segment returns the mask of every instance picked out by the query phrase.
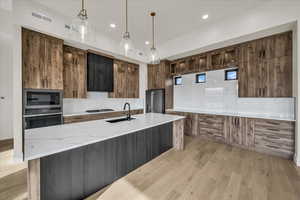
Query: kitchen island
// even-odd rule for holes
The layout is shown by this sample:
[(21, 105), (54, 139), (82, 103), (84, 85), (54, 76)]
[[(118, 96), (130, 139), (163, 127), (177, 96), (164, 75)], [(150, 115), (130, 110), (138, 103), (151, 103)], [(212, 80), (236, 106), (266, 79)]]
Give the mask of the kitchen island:
[(82, 199), (98, 191), (102, 188), (120, 178), (166, 151), (173, 147), (179, 150), (183, 150), (183, 121), (184, 117), (171, 115), (148, 113), (150, 114), (135, 115), (133, 120), (114, 123), (110, 123), (105, 120), (101, 120), (33, 129), (25, 131), (25, 158), (28, 162), (28, 189), (29, 199)]

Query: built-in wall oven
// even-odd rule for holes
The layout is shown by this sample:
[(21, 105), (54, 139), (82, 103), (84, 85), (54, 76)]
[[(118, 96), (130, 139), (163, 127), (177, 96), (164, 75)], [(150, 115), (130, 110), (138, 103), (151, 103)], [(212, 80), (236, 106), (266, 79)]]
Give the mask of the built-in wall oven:
[(23, 108), (24, 128), (27, 129), (44, 127), (62, 124), (63, 122), (63, 118), (62, 111), (63, 107), (62, 103), (63, 97), (63, 92), (60, 90), (51, 90), (29, 89), (24, 89), (24, 97), (23, 102), (24, 100)]

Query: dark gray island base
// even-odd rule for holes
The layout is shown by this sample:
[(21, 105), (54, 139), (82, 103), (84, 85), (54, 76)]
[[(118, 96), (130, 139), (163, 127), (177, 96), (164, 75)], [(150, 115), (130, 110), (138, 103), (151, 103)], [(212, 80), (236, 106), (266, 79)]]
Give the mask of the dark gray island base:
[(69, 200), (82, 199), (91, 195), (120, 178), (126, 175), (137, 168), (165, 152), (173, 147), (177, 149), (183, 149), (183, 120), (179, 120), (171, 122), (113, 138), (66, 151), (37, 159), (29, 160), (28, 165), (28, 183), (29, 199), (56, 200)]

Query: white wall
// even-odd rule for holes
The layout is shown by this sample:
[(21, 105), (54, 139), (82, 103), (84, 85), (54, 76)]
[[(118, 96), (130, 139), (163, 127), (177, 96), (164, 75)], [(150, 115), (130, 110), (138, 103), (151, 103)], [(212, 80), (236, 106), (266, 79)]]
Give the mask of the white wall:
[(218, 70), (206, 72), (206, 83), (195, 83), (195, 74), (182, 75), (183, 85), (174, 85), (174, 110), (191, 110), (207, 112), (218, 113), (239, 114), (244, 115), (261, 117), (263, 116), (268, 117), (289, 119), (294, 120), (294, 107), (295, 103), (294, 98), (238, 98), (238, 81), (235, 80), (231, 81), (224, 81), (224, 70)]
[(116, 110), (122, 110), (125, 102), (129, 102), (131, 105), (131, 109), (144, 109), (145, 93), (147, 81), (146, 74), (147, 68), (146, 64), (140, 63), (139, 78), (140, 98), (138, 99), (120, 99), (108, 98), (108, 93), (106, 92), (88, 92), (87, 99), (64, 99), (64, 114), (69, 114), (85, 112), (86, 110), (93, 109), (101, 109), (108, 108)]
[(11, 80), (12, 74), (12, 38), (9, 36), (4, 36), (6, 35), (0, 33), (0, 140), (9, 139), (13, 138), (12, 125), (12, 89), (11, 91), (12, 85), (12, 78)]
[(13, 120), (12, 115), (12, 73), (13, 73), (12, 68), (12, 46), (13, 48), (12, 39), (12, 6), (11, 1), (1, 0), (0, 3), (0, 22), (1, 26), (0, 33), (0, 140), (13, 138), (12, 121)]

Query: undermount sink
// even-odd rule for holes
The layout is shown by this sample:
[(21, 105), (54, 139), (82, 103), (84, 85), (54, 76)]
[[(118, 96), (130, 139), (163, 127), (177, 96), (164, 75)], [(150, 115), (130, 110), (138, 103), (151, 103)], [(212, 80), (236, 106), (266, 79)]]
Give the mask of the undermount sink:
[(130, 121), (136, 119), (134, 118), (130, 117), (132, 118), (124, 117), (122, 118), (115, 119), (109, 120), (108, 120), (105, 122), (114, 123), (125, 121)]

